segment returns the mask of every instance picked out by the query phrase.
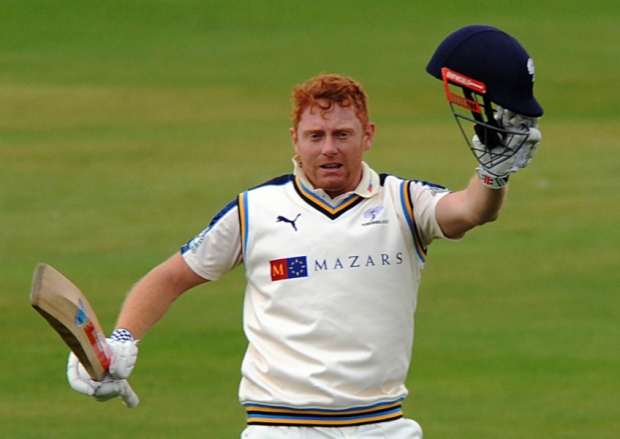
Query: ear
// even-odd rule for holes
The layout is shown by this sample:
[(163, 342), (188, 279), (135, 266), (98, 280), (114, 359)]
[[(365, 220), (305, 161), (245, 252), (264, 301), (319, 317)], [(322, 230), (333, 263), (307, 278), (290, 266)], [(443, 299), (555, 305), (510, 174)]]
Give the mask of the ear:
[(363, 150), (366, 151), (370, 149), (374, 138), (376, 127), (374, 123), (370, 122), (369, 122), (366, 127), (363, 137), (362, 142), (363, 140)]
[(298, 137), (296, 129), (293, 127), (291, 127), (289, 131), (290, 131), (291, 137), (295, 152), (298, 154), (299, 153), (298, 148)]

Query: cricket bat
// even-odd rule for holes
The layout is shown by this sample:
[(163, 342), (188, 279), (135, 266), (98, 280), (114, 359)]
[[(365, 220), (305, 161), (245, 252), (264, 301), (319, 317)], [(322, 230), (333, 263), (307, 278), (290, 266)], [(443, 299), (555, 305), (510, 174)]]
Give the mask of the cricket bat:
[[(30, 296), (30, 300), (32, 307), (43, 316), (77, 357), (93, 380), (101, 381), (109, 369), (110, 363), (110, 350), (100, 324), (95, 313), (83, 293), (66, 277), (48, 264), (42, 263), (35, 268)], [(130, 389), (129, 394), (121, 396), (126, 406), (133, 409), (139, 402), (137, 395)]]

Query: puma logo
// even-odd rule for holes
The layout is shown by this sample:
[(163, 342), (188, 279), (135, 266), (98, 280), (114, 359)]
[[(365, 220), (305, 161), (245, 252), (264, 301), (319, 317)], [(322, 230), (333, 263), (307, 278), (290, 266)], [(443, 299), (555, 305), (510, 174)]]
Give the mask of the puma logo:
[(283, 216), (278, 216), (276, 222), (283, 222), (291, 224), (291, 225), (296, 232), (298, 230), (295, 223), (301, 214), (297, 214), (297, 215), (294, 220), (291, 220)]

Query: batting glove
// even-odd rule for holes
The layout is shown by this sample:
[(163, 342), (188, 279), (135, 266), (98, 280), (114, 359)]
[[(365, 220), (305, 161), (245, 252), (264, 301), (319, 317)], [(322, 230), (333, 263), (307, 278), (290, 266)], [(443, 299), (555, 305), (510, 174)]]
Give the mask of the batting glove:
[(139, 404), (139, 398), (125, 379), (118, 380), (107, 374), (102, 381), (96, 381), (91, 379), (89, 374), (79, 361), (75, 355), (70, 353), (67, 369), (67, 376), (70, 386), (76, 391), (82, 394), (92, 397), (98, 401), (103, 402), (120, 396), (124, 405), (131, 409)]
[(541, 133), (538, 129), (539, 118), (529, 118), (498, 106), (495, 116), (498, 125), (504, 130), (500, 145), (489, 148), (482, 143), (477, 135), (472, 138), (473, 145), (472, 149), (481, 166), (476, 169), (482, 183), (492, 188), (501, 188), (507, 184), (509, 175), (516, 172), (521, 168), (528, 166), (536, 152), (542, 137)]
[(106, 401), (120, 396), (124, 405), (130, 408), (135, 407), (139, 401), (137, 396), (126, 379), (131, 373), (135, 365), (138, 351), (137, 341), (129, 340), (120, 341), (115, 333), (107, 340), (110, 347), (111, 357), (110, 369), (101, 381), (93, 380), (73, 352), (70, 353), (67, 368), (67, 378), (71, 388), (79, 393), (89, 396), (100, 402)]
[(138, 341), (134, 340), (130, 332), (124, 329), (116, 329), (107, 340), (111, 355), (111, 361), (109, 371), (113, 378), (118, 379), (125, 379), (129, 377), (135, 366), (137, 360), (138, 350)]

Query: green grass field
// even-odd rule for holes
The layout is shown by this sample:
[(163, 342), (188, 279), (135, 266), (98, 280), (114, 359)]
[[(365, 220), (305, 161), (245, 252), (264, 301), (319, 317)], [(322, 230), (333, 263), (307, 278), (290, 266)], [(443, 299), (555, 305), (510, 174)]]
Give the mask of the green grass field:
[(0, 9), (0, 428), (2, 439), (145, 438), (238, 438), (245, 421), (236, 394), (245, 342), (241, 328), (243, 270), (185, 295), (142, 342), (139, 362), (131, 381), (143, 401), (132, 411), (115, 401), (100, 404), (72, 392), (65, 380), (66, 347), (27, 303), (32, 271), (38, 262), (47, 261), (68, 275), (87, 293), (104, 327), (111, 329), (124, 295), (136, 280), (206, 226), (213, 215), (240, 191), (290, 170), (289, 99), (291, 87), (322, 71), (351, 75), (364, 83), (379, 132), (366, 160), (377, 170), (462, 188), (476, 167), (444, 100), (442, 84), (424, 72), (425, 65), (438, 43), (455, 28), (474, 23), (493, 24), (516, 36), (534, 57), (537, 68), (536, 94), (546, 111), (541, 123), (544, 140), (532, 165), (512, 178), (509, 199), (499, 221), (473, 232), (460, 243), (441, 241), (432, 245), (421, 288), (406, 415), (422, 423), (426, 439), (615, 438), (620, 437), (620, 228), (620, 97), (617, 81), (620, 77), (620, 9), (615, 1), (392, 1), (287, 1), (109, 0), (104, 2), (4, 0)]

